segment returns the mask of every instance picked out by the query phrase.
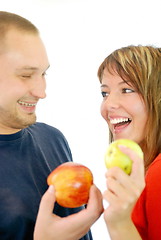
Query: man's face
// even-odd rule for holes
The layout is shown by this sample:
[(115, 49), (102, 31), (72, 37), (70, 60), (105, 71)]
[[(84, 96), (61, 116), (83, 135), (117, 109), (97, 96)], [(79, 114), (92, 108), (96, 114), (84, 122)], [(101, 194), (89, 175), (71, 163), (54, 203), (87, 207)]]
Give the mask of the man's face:
[(45, 93), (46, 86), (45, 77), (45, 73), (49, 65), (49, 64), (45, 48), (39, 36), (36, 34), (21, 32), (15, 29), (11, 29), (8, 33), (6, 37), (4, 46), (1, 50), (0, 59), (0, 133), (2, 134), (13, 133), (32, 124), (36, 121), (36, 117), (35, 113), (36, 105), (39, 99), (45, 98), (46, 94)]

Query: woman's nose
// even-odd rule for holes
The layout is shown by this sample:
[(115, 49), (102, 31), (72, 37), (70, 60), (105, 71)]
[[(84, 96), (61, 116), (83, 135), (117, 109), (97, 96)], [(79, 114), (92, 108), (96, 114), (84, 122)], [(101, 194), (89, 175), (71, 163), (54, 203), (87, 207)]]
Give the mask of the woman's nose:
[(107, 95), (109, 96), (105, 98), (107, 99), (103, 99), (100, 110), (102, 117), (107, 121), (109, 114), (110, 113), (115, 113), (115, 111), (119, 108), (120, 104), (120, 100), (119, 97), (112, 94), (109, 94), (111, 95)]
[(106, 109), (109, 111), (113, 109), (117, 109), (118, 108), (120, 104), (120, 100), (118, 95), (116, 94), (110, 93), (107, 98), (103, 101), (103, 103)]

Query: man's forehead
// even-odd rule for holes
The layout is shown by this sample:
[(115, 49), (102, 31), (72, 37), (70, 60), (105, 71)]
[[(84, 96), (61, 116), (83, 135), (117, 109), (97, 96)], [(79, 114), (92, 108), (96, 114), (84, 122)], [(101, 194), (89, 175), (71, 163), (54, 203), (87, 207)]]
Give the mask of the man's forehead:
[(20, 71), (21, 69), (26, 70), (35, 71), (40, 69), (44, 71), (45, 70), (49, 67), (48, 57), (46, 51), (45, 47), (42, 40), (39, 35), (40, 34), (31, 33), (29, 32), (25, 33), (21, 31), (16, 30), (12, 31), (11, 29), (9, 34), (8, 32), (8, 36), (6, 36), (5, 42), (3, 48), (2, 48), (0, 44), (0, 56), (7, 58), (11, 61), (16, 61), (14, 65), (18, 67)]

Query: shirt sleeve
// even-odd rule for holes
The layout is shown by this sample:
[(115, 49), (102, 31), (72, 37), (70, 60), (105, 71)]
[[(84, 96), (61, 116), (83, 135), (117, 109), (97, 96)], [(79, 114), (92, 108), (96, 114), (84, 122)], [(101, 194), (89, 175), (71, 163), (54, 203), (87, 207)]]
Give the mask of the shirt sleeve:
[(147, 173), (146, 180), (147, 189), (146, 190), (146, 210), (148, 229), (148, 235), (149, 239), (160, 239), (161, 235), (161, 155), (160, 153), (160, 158), (157, 158), (152, 164)]
[(160, 239), (161, 233), (161, 153), (153, 162), (149, 168), (147, 172), (145, 180), (146, 180), (146, 186), (143, 192), (137, 202), (132, 214), (132, 218), (134, 223), (138, 230), (143, 240), (152, 239)]

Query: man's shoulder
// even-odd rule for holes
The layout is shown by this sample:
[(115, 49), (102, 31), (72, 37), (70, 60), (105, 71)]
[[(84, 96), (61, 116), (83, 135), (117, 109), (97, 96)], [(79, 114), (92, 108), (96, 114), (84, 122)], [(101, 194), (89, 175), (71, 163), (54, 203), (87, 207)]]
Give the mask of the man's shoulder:
[(50, 135), (59, 136), (63, 136), (62, 132), (57, 128), (52, 126), (45, 123), (40, 122), (36, 122), (36, 123), (28, 127), (27, 130), (28, 131), (38, 135)]
[(27, 133), (27, 137), (28, 137), (38, 144), (39, 144), (43, 147), (47, 146), (47, 145), (54, 148), (62, 147), (67, 146), (65, 147), (69, 148), (69, 146), (66, 138), (62, 132), (59, 129), (49, 125), (45, 123), (37, 122), (36, 123), (30, 126), (26, 129)]

